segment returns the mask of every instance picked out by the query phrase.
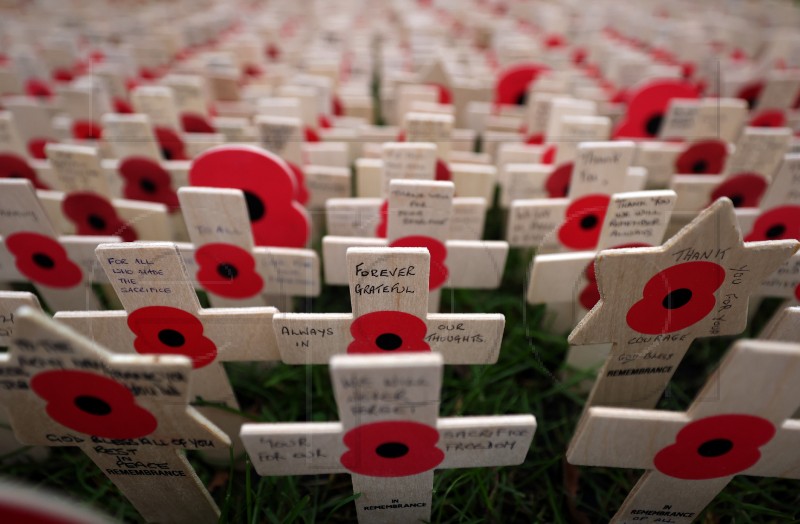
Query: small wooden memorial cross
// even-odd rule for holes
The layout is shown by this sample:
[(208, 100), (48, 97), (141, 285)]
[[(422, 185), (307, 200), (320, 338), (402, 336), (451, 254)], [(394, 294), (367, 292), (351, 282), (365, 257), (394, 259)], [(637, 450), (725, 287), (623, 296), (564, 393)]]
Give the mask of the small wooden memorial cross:
[(17, 325), (9, 353), (0, 356), (0, 401), (9, 411), (12, 427), (20, 441), (34, 445), (79, 447), (123, 493), (148, 522), (171, 523), (216, 523), (219, 517), (218, 509), (181, 450), (225, 449), (231, 444), (227, 437), (187, 403), (191, 361), (183, 356), (114, 355), (35, 310), (23, 308), (17, 312)]
[(172, 234), (167, 208), (162, 204), (158, 203), (112, 198), (108, 179), (102, 168), (96, 148), (69, 144), (48, 144), (45, 149), (60, 190), (64, 191), (63, 195), (43, 197), (46, 201), (55, 204), (60, 213), (73, 224), (78, 235), (116, 235), (129, 242), (141, 239), (146, 240), (172, 240)]
[(119, 237), (111, 236), (90, 237), (82, 236), (58, 236), (42, 206), (30, 181), (19, 179), (1, 179), (0, 184), (0, 233), (2, 240), (0, 247), (0, 281), (13, 282), (29, 281), (34, 285), (51, 310), (82, 310), (99, 308), (99, 303), (91, 287), (92, 283), (105, 282), (104, 278), (96, 278), (92, 271), (95, 261), (94, 250), (99, 243), (119, 241)]
[(674, 412), (616, 407), (589, 407), (581, 419), (566, 455), (570, 464), (642, 469), (646, 470), (612, 520), (618, 523), (691, 522), (737, 474), (800, 479), (800, 453), (796, 444), (800, 434), (800, 421), (790, 419), (800, 404), (800, 347), (795, 343), (747, 340), (737, 342), (686, 412)]
[[(49, 181), (45, 181), (40, 178), (40, 174), (34, 167), (34, 162), (28, 149), (21, 140), (17, 124), (10, 111), (0, 111), (0, 178), (25, 178), (31, 181), (37, 189), (49, 189)], [(35, 162), (41, 165), (40, 161)]]
[[(272, 329), (272, 318), (277, 309), (268, 307), (217, 309), (202, 309), (175, 243), (140, 243), (106, 244), (97, 247), (97, 257), (126, 311), (58, 312), (55, 318), (116, 353), (175, 354), (188, 356), (193, 363), (191, 397), (225, 405), (238, 411), (239, 406), (222, 364), (226, 361), (274, 361), (280, 359)], [(213, 406), (197, 408), (235, 439), (242, 417)]]
[(241, 435), (258, 474), (268, 476), (351, 473), (354, 491), (361, 494), (356, 500), (359, 523), (429, 521), (431, 514), (433, 470), (466, 467), (484, 467), (521, 464), (524, 459), (535, 431), (536, 421), (532, 415), (508, 415), (438, 419), (443, 364), (440, 354), (422, 355), (337, 355), (332, 358), (330, 368), (340, 422), (308, 423), (244, 424)]
[(570, 335), (569, 342), (576, 345), (613, 342), (611, 352), (596, 381), (586, 406), (622, 406), (648, 409), (654, 407), (675, 370), (695, 338), (737, 334), (745, 328), (749, 297), (767, 277), (798, 249), (799, 243), (795, 240), (743, 243), (730, 200), (724, 198), (717, 201), (660, 247), (606, 250), (596, 257), (595, 270), (600, 300)]
[(493, 289), (499, 286), (508, 252), (508, 244), (503, 241), (485, 241), (447, 240), (450, 225), (454, 187), (452, 182), (409, 180), (394, 180), (390, 182), (387, 223), (387, 239), (327, 236), (323, 238), (323, 254), (326, 283), (334, 285), (344, 285), (350, 283), (350, 275), (345, 271), (344, 256), (349, 247), (427, 247), (432, 255), (429, 308), (432, 312), (438, 310), (441, 287), (480, 289)]
[(668, 227), (676, 198), (674, 192), (664, 190), (612, 194), (603, 220), (596, 250), (536, 255), (533, 260), (528, 287), (527, 300), (530, 304), (545, 304), (555, 316), (553, 331), (565, 331), (573, 329), (580, 319), (592, 308), (599, 298), (594, 271), (594, 259), (600, 250), (624, 247), (648, 247), (660, 245)]
[[(332, 198), (325, 205), (327, 230), (329, 235), (367, 238), (372, 237), (386, 237), (386, 217), (391, 180), (408, 179), (430, 181), (434, 180), (445, 181), (450, 179), (450, 173), (442, 173), (444, 163), (437, 159), (437, 145), (429, 142), (392, 142), (383, 144), (380, 174), (380, 198)], [(449, 230), (445, 232), (446, 238), (464, 240), (482, 238), (486, 211), (486, 201), (479, 198), (460, 198), (453, 198), (453, 219)]]
[(186, 264), (196, 269), (196, 281), (207, 292), (212, 305), (219, 307), (234, 307), (271, 305), (283, 310), (291, 310), (291, 296), (318, 296), (321, 289), (319, 260), (315, 251), (308, 249), (255, 247), (247, 211), (246, 199), (242, 191), (234, 189), (183, 187), (178, 192), (184, 219), (194, 248)]
[(512, 247), (539, 247), (549, 249), (590, 250), (596, 247), (611, 194), (625, 191), (629, 165), (632, 161), (635, 147), (631, 141), (583, 143), (578, 145), (578, 152), (572, 172), (562, 179), (551, 182), (568, 187), (566, 198), (552, 198), (511, 201), (507, 233), (507, 239)]
[(326, 364), (332, 355), (339, 353), (384, 353), (436, 351), (442, 353), (447, 364), (489, 364), (497, 361), (505, 322), (503, 314), (428, 314), (430, 253), (424, 248), (375, 248), (351, 248), (347, 250), (345, 267), (349, 276), (350, 295), (353, 313), (329, 314), (277, 313), (273, 319), (275, 334), (283, 362), (290, 364)]

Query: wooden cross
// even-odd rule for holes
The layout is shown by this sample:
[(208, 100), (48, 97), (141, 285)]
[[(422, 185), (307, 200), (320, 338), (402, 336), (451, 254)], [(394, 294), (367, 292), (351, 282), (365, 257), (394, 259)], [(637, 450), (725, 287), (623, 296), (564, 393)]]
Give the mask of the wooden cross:
[(57, 142), (55, 131), (51, 123), (51, 110), (40, 102), (29, 97), (10, 97), (3, 100), (3, 106), (12, 116), (20, 138), (24, 146), (31, 157), (42, 160), (46, 158), (44, 148), (46, 143)]
[(532, 415), (506, 415), (482, 417), (438, 418), (443, 363), (440, 354), (422, 355), (338, 355), (333, 357), (330, 368), (340, 422), (244, 424), (241, 435), (256, 470), (260, 475), (273, 476), (350, 473), (354, 491), (361, 494), (355, 501), (360, 524), (376, 522), (414, 522), (430, 520), (434, 470), (464, 467), (483, 467), (520, 464), (524, 459), (535, 431), (536, 421)]
[(1, 480), (0, 485), (0, 514), (10, 522), (46, 522), (50, 524), (112, 524), (112, 520), (101, 514), (88, 508), (85, 503), (68, 499), (49, 490), (45, 490), (40, 486), (25, 485), (15, 481)]
[(277, 313), (273, 320), (275, 334), (282, 360), (290, 364), (325, 364), (333, 354), (344, 353), (423, 351), (440, 351), (448, 364), (485, 364), (497, 362), (504, 326), (504, 315), (497, 314), (428, 314), (430, 273), (432, 255), (424, 248), (351, 248), (347, 250), (345, 266), (349, 280), (352, 313), (309, 314), (297, 313)]
[[(527, 301), (531, 304), (547, 304), (553, 332), (571, 331), (599, 299), (594, 270), (594, 260), (600, 250), (624, 247), (639, 247), (660, 245), (668, 227), (676, 197), (673, 191), (644, 191), (629, 193), (619, 193), (612, 195), (601, 228), (596, 250), (565, 253), (541, 254), (534, 257), (528, 284)], [(580, 368), (591, 368), (604, 361), (610, 346), (606, 344), (602, 348), (597, 346), (571, 346), (567, 356), (567, 362), (570, 366)]]
[(578, 145), (578, 153), (572, 173), (560, 178), (549, 180), (545, 183), (568, 187), (566, 198), (550, 198), (512, 201), (510, 206), (507, 233), (507, 238), (511, 247), (535, 247), (552, 250), (586, 250), (595, 248), (611, 194), (625, 191), (627, 182), (628, 168), (634, 155), (634, 143), (625, 141), (611, 142), (585, 142)]
[(757, 290), (760, 283), (797, 250), (800, 244), (795, 240), (743, 243), (730, 200), (722, 198), (716, 202), (660, 247), (606, 250), (597, 255), (595, 270), (600, 300), (570, 335), (569, 342), (576, 345), (613, 342), (611, 352), (599, 375), (586, 406), (600, 405), (651, 408), (656, 405), (666, 385), (694, 339), (705, 336), (721, 336), (739, 333), (745, 328), (749, 296)]
[(714, 200), (722, 196), (730, 197), (736, 208), (757, 207), (772, 177), (781, 164), (784, 155), (788, 152), (791, 140), (791, 130), (787, 128), (753, 128), (747, 127), (737, 142), (735, 152), (728, 158), (724, 173), (720, 175), (682, 175), (673, 177), (672, 187), (678, 195), (675, 213), (696, 213)]
[(110, 185), (95, 148), (69, 144), (48, 144), (45, 149), (52, 169), (58, 183), (57, 188), (63, 190), (63, 194), (45, 194), (40, 197), (54, 214), (61, 217), (60, 223), (71, 222), (78, 235), (116, 235), (129, 242), (140, 239), (153, 240), (171, 240), (173, 236), (166, 206), (158, 203), (111, 198)]
[[(223, 404), (237, 411), (239, 407), (223, 366), (223, 361), (272, 361), (280, 359), (272, 329), (272, 318), (277, 309), (268, 307), (217, 309), (202, 309), (180, 254), (174, 243), (141, 243), (104, 244), (97, 247), (97, 259), (126, 311), (64, 311), (56, 314), (55, 318), (115, 353), (176, 354), (188, 356), (192, 360), (194, 381), (190, 391), (192, 399), (199, 398), (205, 401)], [(197, 408), (235, 439), (242, 416), (212, 406)]]
[(119, 236), (59, 236), (53, 227), (47, 214), (42, 206), (30, 181), (14, 179), (0, 179), (0, 233), (2, 240), (0, 247), (0, 281), (13, 282), (29, 282), (33, 284), (51, 310), (82, 310), (99, 308), (99, 301), (90, 286), (94, 283), (104, 283), (105, 279), (100, 275), (94, 275), (92, 269), (95, 263), (94, 250), (99, 243), (119, 241)]
[(732, 348), (686, 412), (673, 412), (617, 407), (591, 407), (583, 414), (567, 452), (567, 459), (570, 464), (647, 469), (610, 522), (660, 522), (691, 523), (737, 474), (800, 479), (800, 457), (794, 444), (800, 435), (800, 422), (790, 419), (800, 404), (800, 347), (795, 343), (740, 340)]
[(43, 180), (41, 171), (42, 161), (33, 159), (28, 148), (24, 145), (19, 133), (17, 123), (10, 111), (2, 111), (0, 115), (0, 178), (24, 178), (30, 180), (37, 189), (48, 189), (52, 184), (52, 180)]
[(454, 189), (452, 182), (427, 182), (416, 180), (394, 180), (390, 182), (386, 239), (327, 236), (323, 238), (323, 254), (326, 283), (334, 285), (344, 285), (350, 282), (350, 277), (344, 270), (344, 255), (349, 247), (427, 247), (433, 255), (433, 270), (430, 285), (431, 292), (429, 306), (431, 311), (438, 310), (440, 287), (482, 289), (493, 289), (499, 286), (508, 252), (508, 244), (502, 241), (484, 241), (448, 240)]
[[(177, 191), (193, 247), (186, 261), (190, 271), (196, 270), (196, 282), (208, 293), (209, 299), (214, 307), (235, 307), (273, 305), (282, 310), (291, 310), (291, 296), (318, 296), (321, 289), (319, 260), (315, 251), (309, 249), (256, 247), (253, 240), (244, 192), (234, 189), (185, 187)], [(214, 265), (215, 270), (209, 272), (208, 264)]]
[[(337, 198), (329, 200), (326, 204), (326, 221), (328, 234), (336, 236), (363, 237), (385, 237), (385, 214), (390, 182), (396, 179), (437, 180), (437, 165), (444, 165), (437, 158), (437, 145), (426, 142), (389, 142), (382, 145), (382, 162), (374, 168), (381, 176), (380, 198)], [(447, 238), (463, 240), (479, 240), (482, 236), (487, 202), (478, 198), (459, 198), (453, 201), (453, 215), (460, 218), (453, 221), (453, 229), (447, 233)]]
[(147, 521), (169, 523), (194, 522), (217, 523), (219, 511), (181, 450), (221, 450), (230, 446), (229, 438), (188, 404), (190, 360), (182, 356), (114, 355), (33, 309), (23, 308), (17, 312), (17, 325), (9, 353), (0, 356), (0, 401), (9, 411), (12, 427), (20, 441), (33, 445), (79, 447), (123, 493)]

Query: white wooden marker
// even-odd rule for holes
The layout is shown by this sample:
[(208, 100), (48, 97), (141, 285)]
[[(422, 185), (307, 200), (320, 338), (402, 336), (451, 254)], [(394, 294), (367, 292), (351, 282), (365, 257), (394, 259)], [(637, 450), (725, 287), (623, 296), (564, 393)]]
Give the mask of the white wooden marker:
[(694, 339), (699, 337), (731, 335), (742, 331), (746, 326), (749, 295), (755, 292), (760, 284), (800, 247), (796, 240), (743, 243), (730, 200), (721, 198), (660, 247), (606, 250), (597, 255), (595, 270), (600, 300), (569, 336), (570, 344), (580, 345), (613, 341), (611, 353), (599, 375), (586, 406), (600, 405), (651, 408), (656, 405), (666, 385)]
[(424, 248), (349, 248), (346, 255), (346, 265), (353, 313), (308, 314), (298, 313), (277, 313), (274, 318), (274, 329), (282, 360), (290, 364), (327, 364), (332, 355), (339, 353), (361, 353), (440, 352), (447, 364), (492, 364), (497, 360), (501, 343), (505, 320), (503, 314), (428, 314), (430, 253)]
[(0, 184), (0, 233), (2, 240), (0, 247), (0, 280), (8, 282), (28, 281), (33, 283), (51, 310), (81, 310), (98, 308), (99, 304), (90, 284), (106, 282), (102, 275), (94, 275), (92, 269), (95, 263), (94, 250), (99, 243), (119, 241), (119, 237), (109, 236), (92, 237), (82, 236), (58, 236), (42, 206), (30, 181), (18, 179), (1, 179)]
[(454, 418), (438, 418), (443, 364), (440, 354), (417, 355), (369, 356), (338, 355), (333, 357), (330, 368), (340, 421), (322, 423), (244, 424), (241, 435), (258, 474), (268, 476), (351, 473), (354, 492), (362, 494), (356, 501), (359, 523), (409, 522), (428, 521), (431, 515), (433, 470), (466, 467), (483, 467), (520, 464), (524, 459), (535, 431), (536, 421), (532, 415), (508, 415)]
[[(239, 410), (239, 406), (222, 364), (226, 361), (274, 361), (280, 359), (272, 329), (272, 318), (277, 309), (269, 307), (214, 309), (202, 309), (176, 244), (140, 242), (97, 246), (97, 257), (126, 311), (58, 312), (55, 318), (116, 353), (165, 354), (186, 355), (193, 363), (191, 396)], [(211, 406), (197, 408), (235, 439), (242, 416)]]
[(87, 508), (85, 503), (81, 503), (69, 500), (49, 490), (45, 490), (40, 486), (24, 485), (20, 483), (2, 480), (0, 484), (0, 516), (3, 516), (5, 522), (34, 524), (38, 523), (49, 524), (113, 524), (111, 519)]
[(456, 288), (493, 289), (499, 286), (508, 252), (508, 243), (501, 241), (483, 241), (447, 240), (451, 217), (454, 187), (452, 182), (445, 182), (410, 180), (393, 180), (390, 184), (387, 218), (387, 239), (329, 236), (323, 237), (323, 253), (326, 283), (334, 285), (345, 285), (351, 281), (343, 263), (348, 247), (427, 247), (433, 257), (430, 287), (431, 292), (429, 305), (431, 312), (438, 309), (440, 287)]
[(628, 168), (632, 162), (635, 146), (631, 141), (612, 142), (585, 142), (578, 145), (578, 150), (571, 176), (559, 182), (569, 186), (566, 198), (554, 198), (523, 200), (513, 200), (510, 207), (507, 234), (508, 243), (514, 247), (537, 247), (561, 250), (580, 250), (595, 249), (610, 199), (609, 194), (625, 191), (628, 175)]
[(182, 449), (207, 450), (228, 448), (230, 440), (188, 403), (190, 360), (181, 356), (114, 355), (40, 313), (28, 308), (17, 311), (17, 329), (12, 338), (10, 353), (0, 356), (0, 402), (8, 408), (13, 429), (21, 442), (49, 446), (78, 446), (109, 477), (147, 521), (167, 523), (195, 522), (212, 524), (218, 521), (218, 509), (182, 452)]
[(67, 144), (48, 144), (45, 149), (52, 169), (58, 182), (57, 188), (65, 192), (62, 196), (51, 192), (40, 197), (49, 204), (63, 222), (71, 222), (78, 235), (117, 235), (126, 241), (145, 240), (172, 240), (172, 232), (166, 206), (158, 203), (112, 198), (107, 177), (102, 168), (96, 148)]
[(698, 515), (737, 474), (800, 479), (800, 454), (795, 443), (800, 435), (800, 421), (790, 419), (800, 404), (800, 346), (794, 343), (741, 340), (735, 344), (686, 412), (673, 412), (615, 407), (590, 407), (581, 418), (566, 455), (570, 464), (642, 469), (646, 470), (612, 520), (618, 523), (693, 522)]
[[(321, 286), (319, 260), (315, 251), (308, 249), (255, 246), (247, 212), (246, 198), (241, 190), (232, 189), (191, 187), (178, 190), (183, 214), (194, 249), (184, 253), (191, 273), (194, 269), (197, 283), (209, 294), (209, 299), (214, 307), (234, 307), (272, 305), (282, 310), (290, 309), (292, 296), (319, 296)], [(305, 239), (297, 239), (299, 244)]]

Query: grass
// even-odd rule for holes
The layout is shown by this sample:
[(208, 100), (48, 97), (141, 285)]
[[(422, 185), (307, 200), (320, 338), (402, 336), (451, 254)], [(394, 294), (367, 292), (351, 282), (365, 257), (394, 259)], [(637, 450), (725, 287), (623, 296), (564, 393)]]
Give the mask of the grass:
[[(543, 522), (601, 522), (610, 519), (642, 472), (609, 468), (576, 468), (566, 464), (564, 454), (582, 408), (584, 397), (575, 387), (585, 376), (564, 374), (563, 359), (567, 346), (564, 334), (550, 334), (545, 328), (545, 308), (528, 306), (524, 301), (524, 285), (531, 254), (512, 250), (500, 290), (489, 291), (457, 291), (443, 293), (442, 311), (469, 312), (500, 312), (506, 315), (506, 331), (498, 364), (491, 366), (452, 366), (445, 369), (440, 415), (445, 416), (532, 413), (538, 418), (538, 428), (525, 463), (517, 467), (447, 470), (435, 474), (432, 522)], [(220, 523), (353, 522), (355, 518), (354, 496), (349, 475), (259, 478), (247, 463), (228, 469), (217, 469), (191, 454), (190, 459), (221, 509)], [(247, 416), (256, 421), (336, 421), (337, 414), (326, 366), (277, 366), (269, 368), (228, 362), (229, 375)], [(139, 523), (142, 519), (97, 467), (75, 448), (53, 448), (51, 458), (42, 464), (24, 462), (2, 466), (2, 474), (59, 491), (91, 505), (124, 522)], [(738, 476), (701, 515), (699, 522), (783, 522), (797, 520), (800, 509), (800, 491), (793, 481)], [(685, 409), (732, 340), (706, 339), (696, 342), (676, 374), (661, 409)], [(299, 309), (317, 312), (345, 312), (351, 307), (344, 288), (326, 288), (320, 297), (302, 304)], [(502, 217), (494, 209), (487, 224), (489, 238), (498, 238)], [(778, 303), (766, 302), (752, 324), (755, 333)]]

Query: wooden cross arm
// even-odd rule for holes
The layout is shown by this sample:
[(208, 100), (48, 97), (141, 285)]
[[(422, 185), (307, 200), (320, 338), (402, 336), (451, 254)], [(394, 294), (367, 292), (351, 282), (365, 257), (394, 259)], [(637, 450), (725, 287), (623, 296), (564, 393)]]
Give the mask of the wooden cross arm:
[(445, 459), (436, 469), (442, 469), (515, 465), (521, 464), (525, 459), (536, 429), (536, 418), (531, 415), (501, 415), (438, 419), (437, 426), (440, 436), (437, 446), (445, 452)]
[[(333, 355), (346, 352), (353, 339), (350, 329), (353, 319), (352, 314), (310, 314), (278, 313), (273, 318), (274, 331), (282, 361), (288, 364), (327, 364)], [(446, 364), (491, 364), (497, 361), (505, 323), (503, 314), (430, 314), (426, 320), (427, 328), (425, 339), (432, 351), (441, 352)]]
[(241, 429), (240, 436), (258, 474), (264, 476), (280, 476), (343, 473), (348, 472), (340, 462), (340, 457), (347, 449), (342, 440), (342, 424), (335, 422), (324, 423), (243, 424)]
[(564, 302), (572, 302), (580, 291), (579, 284), (584, 281), (583, 274), (587, 267), (595, 258), (596, 252), (592, 251), (557, 254), (550, 254), (538, 255), (534, 258), (530, 278), (530, 284), (528, 290), (527, 301), (532, 304)]
[(648, 469), (653, 468), (652, 461), (655, 453), (674, 442), (675, 436), (690, 420), (685, 412), (669, 412), (620, 408), (590, 407), (583, 415), (576, 429), (567, 451), (567, 462), (577, 465)]

